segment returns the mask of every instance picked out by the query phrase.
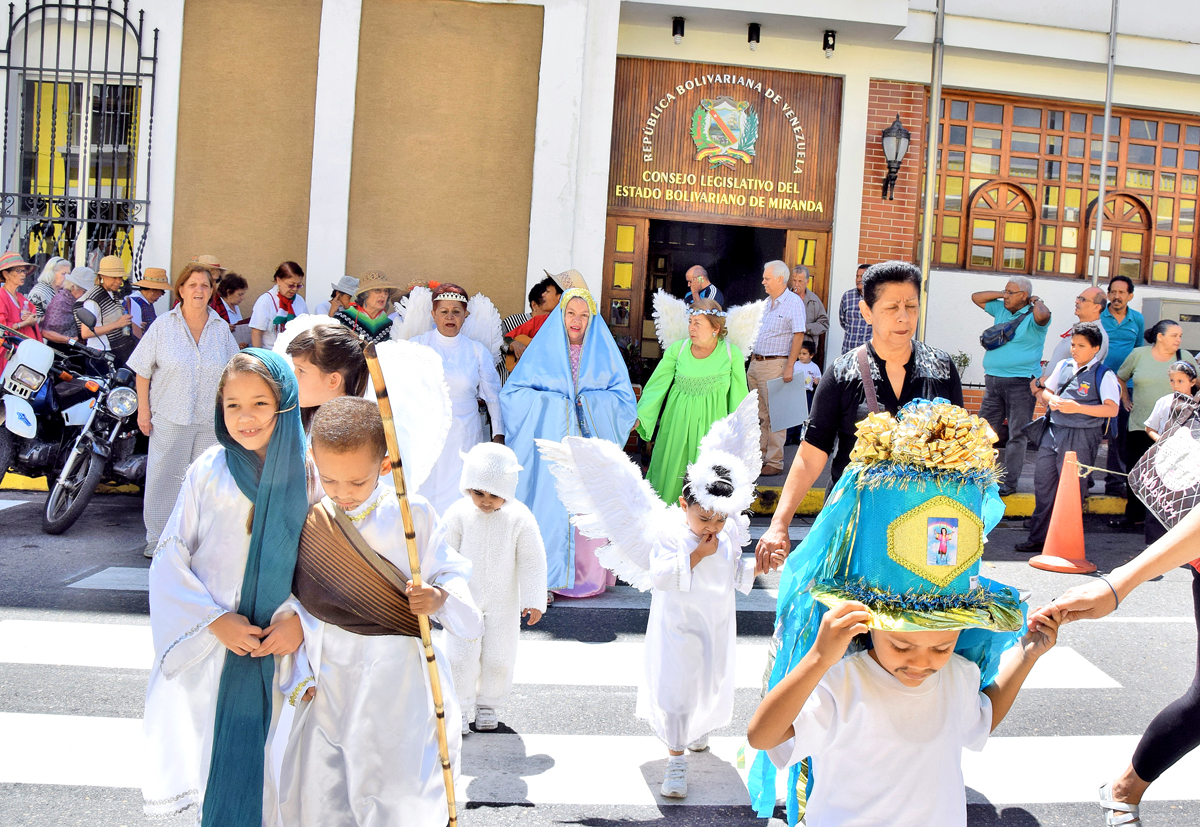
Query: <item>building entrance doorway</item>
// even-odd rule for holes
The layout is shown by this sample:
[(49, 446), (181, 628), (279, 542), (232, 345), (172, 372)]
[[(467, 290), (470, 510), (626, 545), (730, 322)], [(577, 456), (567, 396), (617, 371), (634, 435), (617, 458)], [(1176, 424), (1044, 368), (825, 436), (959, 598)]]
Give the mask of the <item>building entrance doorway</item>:
[(727, 307), (762, 299), (765, 295), (761, 282), (764, 263), (780, 258), (792, 267), (802, 263), (810, 269), (809, 286), (828, 307), (828, 233), (742, 225), (654, 219), (610, 214), (608, 219), (603, 291), (600, 311), (615, 336), (638, 343), (642, 357), (656, 359), (661, 355), (653, 325), (653, 296), (659, 288), (681, 299), (688, 289), (685, 274), (694, 265), (704, 266), (712, 283), (721, 290)]

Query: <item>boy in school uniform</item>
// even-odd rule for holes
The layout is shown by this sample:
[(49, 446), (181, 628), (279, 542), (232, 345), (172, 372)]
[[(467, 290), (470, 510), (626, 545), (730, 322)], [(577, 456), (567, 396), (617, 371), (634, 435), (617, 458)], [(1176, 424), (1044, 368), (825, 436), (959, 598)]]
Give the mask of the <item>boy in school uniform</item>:
[[(467, 587), (471, 564), (446, 545), (433, 508), (420, 495), (409, 496), (424, 583), (419, 589), (412, 584), (400, 506), (395, 490), (378, 479), (391, 471), (378, 406), (359, 397), (339, 397), (320, 406), (311, 424), (312, 453), (325, 498), (310, 510), (300, 541), (293, 590), (304, 610), (304, 655), (312, 671), (291, 690), (289, 702), (300, 707), (285, 751), (280, 789), (280, 810), (284, 824), (326, 827), (398, 824), (443, 827), (448, 815), (436, 727), (417, 615), (428, 615), (458, 637), (473, 638), (483, 633), (482, 617)], [(457, 722), (460, 715), (446, 658), (439, 650), (436, 655), (447, 721)], [(461, 735), (454, 725), (446, 727), (452, 765), (457, 772)]]
[(747, 739), (760, 752), (751, 775), (751, 793), (760, 817), (775, 807), (775, 767), (792, 767), (787, 811), (792, 825), (802, 816), (809, 827), (965, 827), (967, 815), (961, 750), (982, 750), (988, 737), (1004, 718), (1035, 661), (1055, 644), (1060, 616), (1054, 609), (1025, 628), (1025, 606), (1015, 589), (978, 576), (986, 535), (1003, 514), (991, 430), (984, 421), (949, 403), (915, 400), (897, 415), (873, 414), (860, 424), (853, 459), (798, 553), (790, 556), (779, 588), (780, 645), (768, 693), (750, 722)]

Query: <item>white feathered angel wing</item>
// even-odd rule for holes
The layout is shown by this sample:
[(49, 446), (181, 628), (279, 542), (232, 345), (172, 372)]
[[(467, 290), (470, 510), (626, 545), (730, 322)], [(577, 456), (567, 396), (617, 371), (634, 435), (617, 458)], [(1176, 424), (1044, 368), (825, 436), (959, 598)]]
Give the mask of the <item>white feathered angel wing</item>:
[(482, 293), (477, 293), (469, 299), (467, 306), (468, 315), (462, 327), (463, 334), (483, 345), (491, 353), (494, 364), (500, 360), (503, 341), (501, 316), (491, 300)]
[(432, 308), (432, 294), (428, 287), (418, 285), (412, 288), (408, 296), (401, 299), (400, 303), (402, 319), (392, 324), (391, 335), (392, 340), (407, 340), (415, 338), (433, 329)]
[(758, 415), (758, 390), (752, 390), (741, 402), (735, 411), (714, 423), (706, 435), (701, 439), (698, 449), (699, 456), (711, 451), (718, 451), (728, 453), (741, 460), (747, 470), (752, 481), (757, 479), (762, 470)]
[[(452, 410), (441, 357), (431, 348), (411, 341), (383, 341), (375, 346), (388, 391), (407, 486), (410, 491), (416, 491), (429, 475), (444, 446), (452, 419)], [(376, 397), (372, 383), (368, 383), (365, 398), (374, 401)]]
[(667, 508), (633, 463), (618, 446), (606, 440), (568, 437), (561, 442), (537, 440), (538, 447), (555, 477), (558, 494), (580, 532), (593, 539), (607, 539), (609, 543), (597, 552), (597, 559), (609, 570), (642, 591), (650, 589), (649, 557)]
[(742, 351), (743, 356), (747, 357), (751, 355), (753, 346), (758, 336), (766, 306), (766, 300), (761, 300), (756, 302), (729, 308), (726, 315), (727, 336), (728, 340)]
[(688, 316), (686, 303), (659, 288), (653, 298), (655, 331), (663, 353), (673, 344), (688, 337)]
[(284, 358), (290, 366), (292, 364), (291, 357), (286, 354), (287, 346), (301, 333), (321, 324), (341, 325), (337, 321), (326, 315), (305, 314), (296, 317), (287, 323), (283, 331), (278, 334), (272, 346), (272, 351)]

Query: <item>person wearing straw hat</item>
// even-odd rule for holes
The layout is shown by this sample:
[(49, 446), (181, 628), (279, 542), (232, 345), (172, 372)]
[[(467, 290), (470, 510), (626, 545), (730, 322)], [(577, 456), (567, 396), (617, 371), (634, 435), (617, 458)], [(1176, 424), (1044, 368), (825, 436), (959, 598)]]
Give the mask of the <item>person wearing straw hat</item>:
[(97, 271), (99, 282), (82, 299), (76, 308), (89, 310), (95, 317), (97, 323), (94, 330), (79, 320), (82, 337), (92, 349), (112, 352), (117, 358), (119, 364), (123, 365), (138, 343), (131, 331), (132, 317), (125, 309), (119, 295), (127, 274), (122, 261), (119, 257), (110, 255), (102, 258)]
[(67, 276), (62, 286), (47, 306), (41, 326), (46, 341), (52, 343), (67, 344), (80, 337), (79, 325), (74, 313), (75, 304), (95, 286), (95, 272), (88, 266), (75, 267)]
[(770, 816), (776, 805), (775, 767), (790, 767), (788, 819), (792, 825), (803, 815), (809, 827), (852, 824), (898, 827), (967, 827), (967, 807), (962, 768), (962, 749), (980, 751), (1008, 712), (1035, 662), (1055, 644), (1061, 613), (1052, 612), (1025, 627), (1025, 605), (1016, 589), (979, 576), (986, 537), (1003, 516), (993, 432), (986, 421), (942, 400), (916, 399), (896, 413), (874, 412), (859, 423), (851, 460), (798, 552), (788, 557), (779, 586), (777, 639), (780, 648), (769, 678), (771, 688), (748, 725), (748, 744), (760, 751), (750, 777), (751, 798), (760, 817)]
[(352, 306), (359, 291), (358, 285), (359, 279), (346, 275), (333, 284), (330, 299), (319, 303), (314, 310), (315, 315), (333, 316), (336, 311)]
[(132, 284), (142, 295), (131, 294), (127, 299), (126, 309), (131, 317), (133, 337), (140, 340), (151, 323), (155, 322), (156, 314), (154, 303), (172, 288), (165, 269), (157, 268), (146, 268), (141, 278)]
[(350, 329), (366, 342), (379, 343), (390, 339), (393, 322), (387, 312), (393, 292), (399, 290), (399, 284), (382, 271), (372, 270), (365, 273), (357, 282), (356, 298), (354, 303), (338, 309), (332, 314), (334, 319)]
[[(0, 307), (0, 323), (38, 341), (42, 341), (42, 335), (38, 325), (39, 314), (35, 305), (19, 291), (31, 266), (16, 252), (7, 252), (0, 256)], [(0, 350), (0, 371), (8, 362), (4, 351)]]
[(196, 256), (191, 260), (196, 263), (206, 266), (212, 273), (215, 281), (218, 285), (229, 269), (221, 264), (219, 258), (213, 255), (206, 254)]

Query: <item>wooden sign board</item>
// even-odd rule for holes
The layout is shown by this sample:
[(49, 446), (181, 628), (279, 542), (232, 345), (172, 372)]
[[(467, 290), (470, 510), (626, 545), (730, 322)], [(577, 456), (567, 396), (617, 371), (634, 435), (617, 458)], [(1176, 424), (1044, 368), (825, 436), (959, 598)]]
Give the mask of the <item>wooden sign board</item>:
[(828, 229), (832, 226), (843, 79), (822, 75), (634, 58), (619, 58), (617, 68), (608, 210), (628, 215), (806, 229)]

